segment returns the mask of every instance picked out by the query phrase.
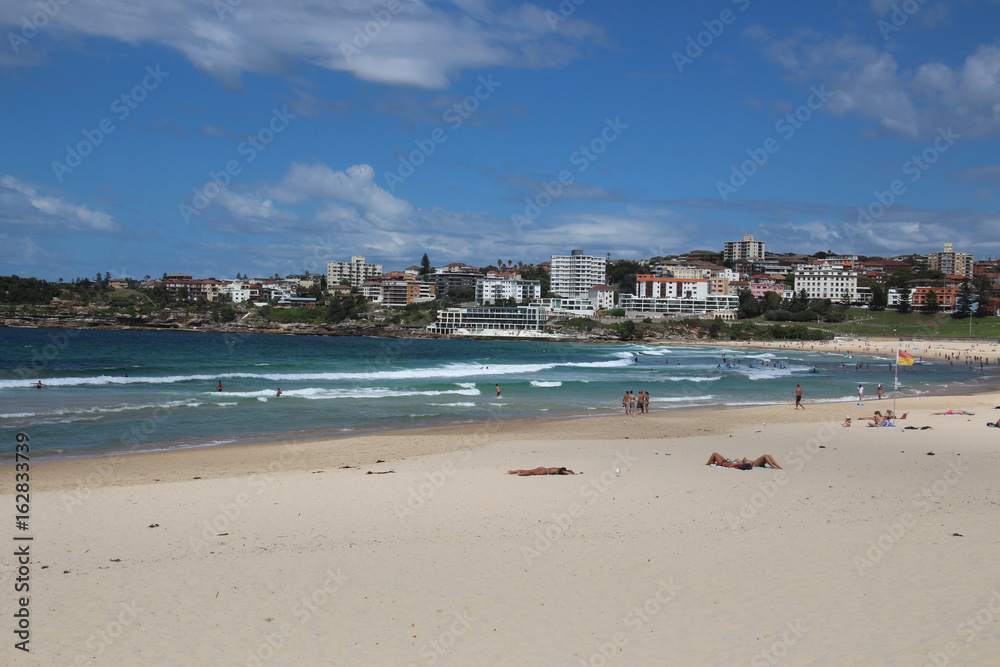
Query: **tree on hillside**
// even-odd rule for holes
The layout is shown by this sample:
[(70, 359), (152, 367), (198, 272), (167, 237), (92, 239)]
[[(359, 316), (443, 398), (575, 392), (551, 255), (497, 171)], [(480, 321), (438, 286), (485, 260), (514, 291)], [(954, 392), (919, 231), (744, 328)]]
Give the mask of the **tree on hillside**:
[(961, 283), (960, 293), (958, 297), (959, 301), (956, 305), (956, 309), (953, 313), (953, 317), (957, 319), (967, 317), (971, 314), (972, 305), (975, 301), (972, 287), (967, 279)]
[(884, 311), (888, 304), (888, 296), (886, 291), (880, 286), (876, 284), (871, 287), (871, 299), (869, 305), (869, 309), (875, 311)]
[(911, 295), (911, 290), (907, 287), (900, 288), (900, 299), (897, 308), (897, 312), (902, 313), (907, 313), (911, 312), (911, 303), (910, 299)]
[(424, 253), (421, 260), (420, 264), (421, 268), (418, 272), (418, 275), (425, 276), (432, 273), (432, 269), (428, 255)]
[(936, 291), (931, 289), (928, 293), (924, 309), (924, 312), (928, 314), (935, 314), (939, 312), (940, 308), (939, 299)]
[(984, 275), (979, 275), (974, 278), (973, 283), (973, 287), (975, 294), (975, 298), (979, 305), (975, 313), (975, 317), (983, 317), (987, 315), (989, 311), (989, 305), (995, 296), (993, 287), (990, 278)]

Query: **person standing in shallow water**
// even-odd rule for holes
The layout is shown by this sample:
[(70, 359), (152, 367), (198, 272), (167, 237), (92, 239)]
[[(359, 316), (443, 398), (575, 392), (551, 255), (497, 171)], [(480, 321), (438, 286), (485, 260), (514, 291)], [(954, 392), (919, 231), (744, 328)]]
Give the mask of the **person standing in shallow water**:
[(496, 398), (499, 399), (501, 398), (501, 389), (498, 384), (495, 385), (496, 393)]
[(802, 408), (804, 411), (804, 407), (801, 402), (802, 400), (802, 391), (801, 386), (797, 384), (796, 386), (795, 403), (795, 410)]
[(217, 384), (217, 391), (220, 392), (223, 390), (223, 384), (220, 379), (220, 381)]

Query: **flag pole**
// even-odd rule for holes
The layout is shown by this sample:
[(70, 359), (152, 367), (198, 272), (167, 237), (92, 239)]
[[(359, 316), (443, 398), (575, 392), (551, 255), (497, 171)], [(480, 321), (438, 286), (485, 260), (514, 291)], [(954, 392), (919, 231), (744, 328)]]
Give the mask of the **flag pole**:
[(899, 355), (899, 351), (897, 346), (897, 354), (896, 359), (894, 380), (893, 395), (893, 415), (897, 414), (896, 413), (896, 397), (898, 390), (898, 377)]

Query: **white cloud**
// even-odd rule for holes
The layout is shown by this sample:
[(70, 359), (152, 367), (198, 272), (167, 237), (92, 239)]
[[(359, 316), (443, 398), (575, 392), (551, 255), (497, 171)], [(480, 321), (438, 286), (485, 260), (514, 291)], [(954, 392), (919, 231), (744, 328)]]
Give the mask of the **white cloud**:
[(1000, 133), (1000, 45), (981, 45), (967, 58), (962, 66), (953, 68), (938, 62), (921, 63), (914, 69), (902, 69), (892, 53), (862, 43), (850, 36), (828, 38), (805, 29), (790, 37), (778, 39), (759, 26), (753, 26), (744, 33), (756, 42), (769, 59), (785, 68), (795, 80), (805, 82), (822, 79), (833, 93), (823, 110), (838, 115), (852, 114), (874, 119), (885, 129), (911, 139), (921, 139), (934, 134), (938, 128), (953, 124), (966, 136), (986, 136)]
[(39, 193), (40, 186), (29, 183), (11, 175), (5, 175), (0, 178), (0, 224), (19, 227), (29, 227), (62, 228), (76, 231), (109, 232), (117, 231), (120, 227), (113, 217), (105, 213), (93, 210), (83, 205), (74, 205), (57, 196)]
[[(328, 69), (347, 72), (364, 81), (421, 88), (445, 88), (462, 70), (492, 67), (555, 67), (574, 59), (580, 46), (604, 40), (601, 28), (574, 16), (553, 31), (542, 8), (528, 4), (501, 8), (490, 2), (463, 2), (450, 6), (406, 0), (388, 4), (377, 0), (341, 0), (318, 3), (307, 0), (288, 0), (270, 3), (244, 2), (233, 7), (223, 1), (185, 0), (157, 3), (136, 3), (129, 0), (76, 0), (61, 6), (46, 28), (50, 32), (115, 39), (131, 44), (146, 42), (161, 44), (181, 52), (198, 68), (231, 88), (240, 88), (242, 72), (288, 72), (298, 63), (307, 63)], [(0, 5), (0, 25), (16, 28), (24, 17), (38, 12), (37, 0), (8, 0)], [(400, 7), (394, 15), (386, 7)]]
[[(314, 197), (327, 202), (332, 201), (351, 204), (362, 218), (380, 227), (391, 227), (407, 220), (414, 210), (410, 203), (395, 197), (375, 183), (375, 173), (373, 168), (366, 164), (352, 166), (343, 171), (335, 171), (323, 163), (307, 164), (293, 163), (286, 174), (276, 186), (267, 189), (271, 196), (277, 200), (295, 204)], [(326, 213), (327, 219), (332, 214)]]

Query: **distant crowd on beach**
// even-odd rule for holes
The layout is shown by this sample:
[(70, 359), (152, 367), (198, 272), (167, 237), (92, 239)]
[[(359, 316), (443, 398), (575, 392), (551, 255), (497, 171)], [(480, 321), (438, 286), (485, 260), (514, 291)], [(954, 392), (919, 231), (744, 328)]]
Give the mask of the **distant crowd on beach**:
[(622, 407), (626, 415), (648, 414), (650, 396), (648, 392), (641, 390), (637, 394), (633, 394), (631, 390), (627, 390), (623, 398)]

